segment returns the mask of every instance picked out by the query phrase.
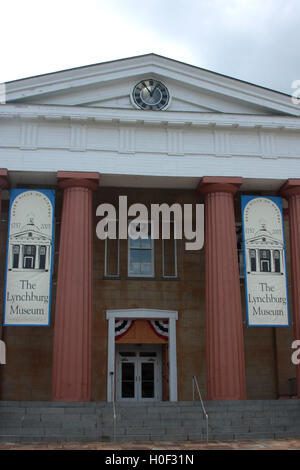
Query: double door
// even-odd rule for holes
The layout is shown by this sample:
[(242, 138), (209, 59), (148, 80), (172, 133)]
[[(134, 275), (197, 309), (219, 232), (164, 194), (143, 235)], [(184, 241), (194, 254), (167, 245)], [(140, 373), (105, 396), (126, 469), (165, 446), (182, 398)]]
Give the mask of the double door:
[(118, 400), (127, 401), (153, 401), (161, 399), (161, 353), (160, 348), (155, 345), (142, 345), (136, 346), (124, 345), (120, 345), (116, 352), (117, 357), (116, 370), (116, 392)]

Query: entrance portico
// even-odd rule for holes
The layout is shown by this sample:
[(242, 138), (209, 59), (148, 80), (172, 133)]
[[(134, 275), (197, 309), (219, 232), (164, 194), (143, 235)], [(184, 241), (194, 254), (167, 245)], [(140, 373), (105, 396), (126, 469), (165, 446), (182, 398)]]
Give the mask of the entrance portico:
[(168, 349), (169, 371), (169, 393), (170, 401), (177, 401), (178, 392), (177, 391), (177, 358), (176, 335), (176, 321), (178, 318), (178, 313), (174, 311), (154, 310), (148, 309), (126, 309), (122, 310), (107, 310), (106, 317), (108, 321), (108, 350), (107, 383), (107, 400), (112, 401), (114, 397), (115, 378), (115, 319), (143, 319), (159, 320), (163, 319), (168, 320), (169, 328)]

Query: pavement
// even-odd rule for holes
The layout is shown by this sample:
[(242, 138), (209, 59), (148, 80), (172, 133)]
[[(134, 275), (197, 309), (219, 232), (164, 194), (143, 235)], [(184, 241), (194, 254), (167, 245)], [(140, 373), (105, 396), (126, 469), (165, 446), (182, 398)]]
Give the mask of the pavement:
[(216, 441), (207, 443), (194, 441), (172, 442), (137, 442), (133, 443), (128, 442), (116, 443), (101, 442), (79, 443), (31, 443), (33, 444), (3, 443), (0, 444), (0, 450), (8, 450), (12, 451), (23, 450), (93, 450), (111, 451), (118, 450), (128, 451), (133, 450), (138, 451), (147, 450), (145, 451), (176, 450), (188, 451), (197, 450), (285, 450), (300, 450), (300, 439), (280, 439), (276, 440), (254, 441), (228, 441), (224, 442)]

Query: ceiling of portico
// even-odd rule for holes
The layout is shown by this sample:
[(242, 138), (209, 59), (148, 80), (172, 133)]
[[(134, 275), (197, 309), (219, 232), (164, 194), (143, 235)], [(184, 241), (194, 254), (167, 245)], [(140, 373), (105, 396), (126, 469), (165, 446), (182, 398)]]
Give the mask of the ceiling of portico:
[[(202, 176), (190, 178), (184, 177), (171, 177), (132, 175), (116, 175), (100, 174), (100, 187), (129, 188), (139, 188), (191, 190), (196, 190)], [(31, 187), (36, 185), (41, 187), (41, 180), (46, 187), (57, 186), (57, 177), (55, 172), (42, 173), (38, 172), (30, 172), (10, 171), (9, 175), (12, 187), (22, 187), (23, 184)], [(270, 192), (277, 192), (286, 180), (245, 178), (240, 188), (240, 192), (261, 192), (265, 193)], [(3, 199), (9, 199), (8, 191), (3, 191)]]

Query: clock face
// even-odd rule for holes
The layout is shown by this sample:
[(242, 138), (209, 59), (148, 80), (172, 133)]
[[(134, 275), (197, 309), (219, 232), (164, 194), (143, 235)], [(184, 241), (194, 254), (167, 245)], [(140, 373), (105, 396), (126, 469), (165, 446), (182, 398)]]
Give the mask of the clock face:
[(166, 107), (169, 102), (169, 93), (165, 85), (154, 79), (145, 79), (136, 85), (133, 90), (132, 97), (135, 105), (142, 109), (147, 110), (160, 110)]

